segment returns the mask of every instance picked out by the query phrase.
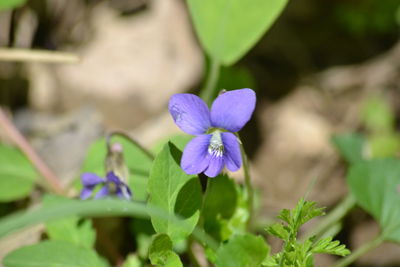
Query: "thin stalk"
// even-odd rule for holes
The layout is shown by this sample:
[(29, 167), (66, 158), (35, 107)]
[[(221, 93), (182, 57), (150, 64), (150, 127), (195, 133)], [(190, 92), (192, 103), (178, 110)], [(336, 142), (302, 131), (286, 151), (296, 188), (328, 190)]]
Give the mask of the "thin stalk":
[(251, 180), (247, 155), (244, 149), (243, 144), (240, 140), (240, 136), (236, 133), (236, 135), (239, 140), (242, 159), (243, 163), (243, 167), (245, 182), (245, 187), (247, 195), (247, 207), (249, 212), (249, 216), (247, 224), (249, 228), (253, 215), (254, 211), (254, 190), (252, 185)]
[(155, 159), (154, 155), (139, 143), (134, 139), (126, 133), (122, 131), (113, 131), (109, 133), (106, 138), (107, 146), (109, 147), (112, 136), (116, 136), (114, 135), (120, 136), (126, 139), (138, 148), (152, 161)]
[(321, 236), (334, 225), (339, 221), (355, 206), (356, 202), (355, 198), (350, 194), (348, 194), (332, 211), (325, 216), (317, 226), (312, 228), (309, 232), (305, 233), (302, 239), (304, 240), (307, 238), (311, 236), (315, 236), (319, 237)]
[(0, 126), (4, 129), (6, 134), (27, 157), (32, 163), (37, 170), (45, 180), (49, 186), (49, 188), (52, 192), (60, 195), (64, 195), (64, 190), (59, 180), (53, 172), (40, 157), (35, 151), (29, 143), (13, 124), (7, 117), (3, 109), (0, 107)]
[(218, 81), (219, 76), (220, 72), (220, 65), (218, 60), (213, 58), (211, 58), (210, 69), (205, 86), (201, 92), (200, 95), (205, 102), (209, 105), (210, 105), (214, 96), (215, 88)]
[(344, 267), (349, 265), (366, 253), (374, 248), (378, 247), (379, 245), (383, 243), (385, 237), (381, 234), (376, 238), (367, 243), (364, 244), (356, 250), (351, 254), (343, 259), (337, 262), (334, 266), (335, 267)]
[(194, 241), (192, 237), (189, 237), (188, 244), (188, 255), (190, 259), (192, 266), (197, 267), (201, 267), (201, 266), (193, 250), (193, 247)]
[(11, 61), (36, 62), (59, 63), (78, 63), (80, 60), (78, 56), (74, 54), (66, 52), (53, 51), (43, 50), (21, 49), (17, 48), (0, 48), (0, 61)]

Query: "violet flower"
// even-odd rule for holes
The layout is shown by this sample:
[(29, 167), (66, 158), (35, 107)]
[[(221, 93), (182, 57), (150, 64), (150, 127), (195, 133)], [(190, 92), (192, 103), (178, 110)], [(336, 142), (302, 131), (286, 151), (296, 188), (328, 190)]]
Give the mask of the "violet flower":
[(120, 198), (130, 199), (132, 195), (131, 191), (127, 185), (119, 179), (119, 177), (114, 174), (115, 173), (111, 171), (107, 173), (107, 174), (105, 179), (96, 175), (92, 173), (83, 173), (81, 176), (81, 181), (84, 187), (81, 192), (80, 197), (82, 199), (86, 199), (90, 197), (93, 193), (94, 188), (100, 184), (104, 186), (96, 193), (95, 198), (103, 198), (109, 195), (115, 195)]
[(192, 135), (197, 135), (187, 145), (184, 150), (181, 161), (181, 166), (185, 173), (190, 174), (198, 174), (203, 172), (210, 177), (214, 177), (218, 175), (225, 166), (231, 171), (236, 171), (241, 167), (242, 161), (239, 140), (233, 133), (238, 132), (249, 120), (255, 108), (256, 96), (253, 90), (245, 88), (226, 92), (218, 96), (213, 103), (210, 111), (203, 99), (195, 95), (191, 94), (176, 94), (172, 96), (169, 102), (169, 110), (177, 126), (185, 132)]

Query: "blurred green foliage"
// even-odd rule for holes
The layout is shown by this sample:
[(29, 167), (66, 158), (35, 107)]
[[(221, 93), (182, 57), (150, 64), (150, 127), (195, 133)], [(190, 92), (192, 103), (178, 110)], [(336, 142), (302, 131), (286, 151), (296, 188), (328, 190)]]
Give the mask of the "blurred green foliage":
[(5, 202), (17, 200), (29, 196), (33, 189), (36, 181), (39, 176), (35, 169), (26, 157), (16, 148), (6, 145), (0, 144), (0, 202)]
[(399, 22), (398, 18), (400, 9), (400, 2), (397, 0), (351, 0), (347, 1), (340, 1), (335, 10), (335, 15), (337, 19), (349, 33), (359, 36), (363, 36), (369, 34), (378, 34), (387, 33), (395, 30), (399, 27)]
[(27, 0), (1, 0), (0, 3), (0, 11), (4, 10), (11, 9), (18, 7), (24, 4)]

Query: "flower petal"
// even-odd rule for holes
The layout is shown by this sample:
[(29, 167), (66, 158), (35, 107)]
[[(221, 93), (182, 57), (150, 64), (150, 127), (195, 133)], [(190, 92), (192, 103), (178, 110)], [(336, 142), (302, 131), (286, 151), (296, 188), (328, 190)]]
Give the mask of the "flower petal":
[(255, 108), (256, 101), (256, 97), (255, 92), (251, 89), (241, 89), (229, 91), (222, 94), (216, 98), (212, 105), (211, 112), (211, 118), (212, 126), (225, 129), (232, 132), (238, 132), (250, 119), (253, 112)]
[(222, 156), (216, 157), (212, 156), (214, 157), (210, 157), (210, 160), (208, 168), (205, 170), (204, 174), (209, 177), (216, 177), (222, 170), (224, 166), (224, 157)]
[(169, 110), (176, 124), (180, 129), (189, 134), (195, 135), (204, 134), (211, 124), (210, 119), (210, 114), (209, 110), (207, 106), (203, 100), (197, 96), (192, 94), (175, 94), (170, 98), (169, 105)]
[(80, 194), (80, 198), (83, 200), (84, 200), (88, 198), (92, 195), (93, 189), (93, 187), (84, 187), (81, 192)]
[(124, 199), (131, 199), (132, 195), (131, 191), (127, 185), (123, 184), (119, 187), (118, 186), (116, 193), (117, 197)]
[(109, 190), (108, 185), (103, 186), (100, 190), (99, 190), (95, 196), (95, 199), (102, 198), (106, 197), (109, 193)]
[(199, 135), (190, 141), (186, 146), (183, 152), (181, 163), (181, 167), (185, 173), (190, 174), (197, 174), (203, 172), (207, 167), (209, 163), (210, 157), (208, 153), (208, 148), (210, 141), (211, 135)]
[(114, 183), (117, 187), (123, 184), (123, 183), (117, 175), (112, 171), (111, 171), (109, 172), (108, 172), (106, 176), (107, 182), (109, 182)]
[(103, 183), (104, 181), (104, 179), (100, 177), (93, 173), (83, 173), (81, 176), (81, 181), (82, 183), (85, 187), (90, 186), (94, 186), (100, 183)]
[(239, 142), (237, 138), (234, 134), (226, 132), (221, 134), (222, 139), (224, 146), (224, 162), (229, 170), (232, 171), (236, 171), (241, 168), (242, 162), (240, 147)]

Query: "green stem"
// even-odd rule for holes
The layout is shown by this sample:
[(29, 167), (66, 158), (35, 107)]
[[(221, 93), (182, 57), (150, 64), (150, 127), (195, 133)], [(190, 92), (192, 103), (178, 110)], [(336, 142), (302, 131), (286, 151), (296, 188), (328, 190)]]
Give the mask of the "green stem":
[(372, 249), (378, 247), (384, 240), (384, 238), (382, 234), (376, 238), (367, 243), (366, 243), (360, 247), (351, 254), (345, 258), (337, 262), (334, 266), (335, 267), (344, 267), (349, 265), (352, 263), (361, 256), (363, 255)]
[(311, 236), (315, 236), (320, 237), (333, 226), (339, 221), (355, 206), (356, 202), (355, 198), (350, 194), (348, 194), (329, 214), (324, 217), (318, 225), (305, 234), (303, 240)]
[(236, 135), (239, 140), (243, 164), (243, 168), (245, 181), (245, 186), (247, 194), (247, 207), (249, 212), (249, 216), (247, 224), (249, 227), (253, 216), (254, 210), (254, 191), (253, 187), (251, 183), (251, 178), (249, 170), (248, 159), (246, 154), (242, 143), (240, 140), (239, 134), (236, 133)]
[(120, 136), (126, 139), (139, 149), (152, 161), (155, 159), (154, 155), (140, 144), (128, 134), (122, 131), (112, 131), (107, 135), (106, 140), (107, 145), (109, 148), (111, 139), (114, 135)]
[(211, 104), (214, 97), (214, 93), (216, 89), (216, 86), (220, 72), (220, 66), (219, 61), (211, 57), (210, 68), (209, 72), (205, 86), (201, 92), (200, 95), (203, 100), (209, 105)]

